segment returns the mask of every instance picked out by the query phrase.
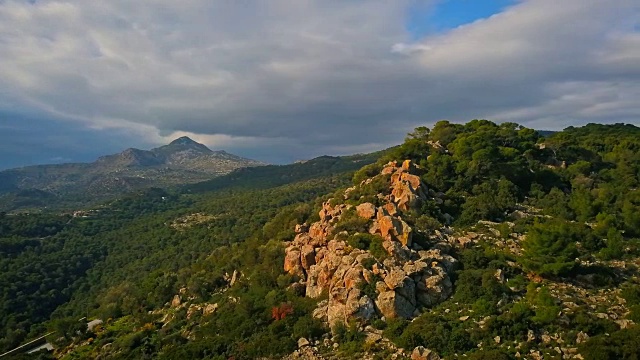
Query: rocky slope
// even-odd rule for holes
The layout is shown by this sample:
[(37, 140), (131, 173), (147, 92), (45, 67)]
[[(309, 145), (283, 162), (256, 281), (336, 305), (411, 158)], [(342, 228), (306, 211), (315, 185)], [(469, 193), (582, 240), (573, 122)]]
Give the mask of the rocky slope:
[[(388, 164), (377, 177), (363, 181), (360, 187), (365, 186), (379, 178), (390, 179), (387, 192), (377, 194), (379, 206), (367, 201), (358, 205), (346, 204), (333, 204), (332, 200), (324, 203), (319, 215), (320, 220), (310, 225), (303, 224), (296, 227), (297, 237), (287, 246), (284, 268), (288, 273), (300, 279), (295, 286), (303, 287), (307, 297), (318, 298), (327, 293), (328, 298), (316, 312), (316, 316), (324, 318), (332, 327), (341, 322), (346, 324), (353, 320), (366, 321), (378, 316), (388, 319), (397, 317), (410, 319), (419, 315), (423, 309), (446, 300), (452, 294), (452, 283), (450, 277), (458, 262), (449, 253), (450, 245), (434, 237), (427, 248), (413, 241), (414, 231), (402, 218), (405, 213), (419, 208), (428, 197), (429, 192), (418, 176), (411, 174), (416, 166), (406, 160), (400, 167), (395, 163)], [(370, 236), (341, 230), (349, 212), (354, 212), (364, 223)], [(353, 246), (358, 237), (372, 242), (362, 250)], [(345, 200), (357, 188), (350, 188), (344, 194)], [(382, 247), (382, 252), (373, 250)]]
[(101, 200), (133, 190), (154, 186), (159, 187), (200, 182), (229, 173), (237, 168), (265, 165), (257, 161), (240, 157), (223, 151), (213, 151), (187, 137), (181, 137), (167, 145), (149, 150), (143, 150), (130, 148), (118, 154), (103, 156), (93, 163), (42, 165), (0, 171), (0, 210), (7, 211), (22, 208), (54, 207), (60, 204), (81, 204), (89, 201)]

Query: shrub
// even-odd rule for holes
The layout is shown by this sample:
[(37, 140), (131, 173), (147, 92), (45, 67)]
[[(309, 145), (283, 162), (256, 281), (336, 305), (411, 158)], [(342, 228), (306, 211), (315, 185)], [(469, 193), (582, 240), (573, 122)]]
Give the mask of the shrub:
[(448, 321), (447, 319), (430, 314), (425, 314), (410, 323), (403, 332), (399, 340), (399, 345), (408, 348), (413, 348), (417, 346), (424, 346), (433, 350), (442, 355), (463, 352), (472, 349), (474, 345), (470, 340), (470, 336), (463, 326), (456, 326), (456, 323)]
[(393, 318), (391, 319), (387, 319), (387, 323), (384, 332), (384, 336), (390, 339), (396, 343), (409, 323), (407, 320), (400, 318)]
[(381, 281), (383, 279), (378, 275), (373, 275), (371, 276), (371, 280), (368, 284), (365, 280), (359, 284), (359, 289), (363, 294), (367, 295), (370, 299), (375, 300), (377, 297), (376, 285), (377, 281)]
[(510, 360), (510, 356), (500, 350), (494, 349), (492, 350), (479, 350), (474, 352), (469, 355), (469, 360)]
[(378, 235), (376, 241), (372, 241), (370, 244), (369, 250), (372, 256), (373, 256), (379, 261), (384, 261), (389, 255), (388, 253), (382, 245), (384, 240), (380, 237)]
[(356, 233), (358, 234), (351, 235), (347, 240), (347, 244), (354, 248), (360, 249), (363, 250), (368, 250), (370, 246), (372, 239), (373, 235), (362, 233)]
[(367, 258), (362, 261), (362, 265), (365, 269), (370, 270), (372, 270), (374, 264), (376, 264), (376, 260), (372, 258)]
[(355, 205), (366, 202), (370, 202), (376, 205), (381, 205), (378, 198), (378, 194), (385, 194), (389, 193), (390, 175), (381, 175), (373, 178), (371, 182), (357, 187), (348, 194), (348, 203)]
[(522, 244), (524, 250), (521, 261), (526, 270), (530, 271), (542, 276), (559, 276), (569, 274), (577, 265), (575, 259), (578, 255), (575, 243), (583, 239), (584, 231), (584, 227), (578, 224), (569, 223), (562, 221), (555, 220), (544, 223), (536, 223), (530, 230), (527, 235), (527, 239)]
[(321, 336), (325, 331), (322, 323), (320, 320), (313, 318), (309, 315), (307, 315), (299, 318), (293, 326), (292, 336), (295, 340), (302, 337), (309, 338), (317, 338)]
[(536, 283), (530, 283), (527, 293), (527, 297), (529, 298), (529, 302), (535, 307), (535, 316), (531, 319), (536, 323), (540, 325), (546, 325), (551, 323), (556, 320), (561, 309), (559, 306), (556, 306), (554, 298), (550, 294), (547, 287), (541, 287), (536, 289)]
[(289, 304), (285, 303), (271, 309), (271, 315), (272, 319), (276, 320), (282, 320), (286, 318), (289, 315), (293, 313), (293, 307)]
[(617, 331), (609, 336), (603, 335), (592, 337), (587, 341), (579, 345), (579, 350), (586, 360), (615, 359), (621, 359), (630, 360), (640, 358), (640, 327), (634, 325), (634, 327)]
[(382, 169), (382, 166), (376, 163), (375, 163), (364, 166), (353, 174), (353, 184), (357, 186), (364, 180), (371, 178), (379, 174)]
[(354, 233), (365, 233), (368, 231), (368, 227), (369, 219), (366, 219), (359, 216), (354, 208), (351, 208), (343, 212), (339, 220), (336, 224), (333, 233), (333, 235), (340, 233), (340, 232), (345, 231), (351, 234)]
[(640, 305), (640, 286), (636, 285), (627, 285), (622, 288), (621, 295), (626, 301), (628, 305)]

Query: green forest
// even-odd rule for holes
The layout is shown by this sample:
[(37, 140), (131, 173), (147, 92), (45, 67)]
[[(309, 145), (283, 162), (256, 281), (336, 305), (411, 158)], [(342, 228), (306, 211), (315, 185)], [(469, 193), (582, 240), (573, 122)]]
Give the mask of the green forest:
[[(150, 188), (95, 207), (33, 213), (0, 213), (0, 355), (27, 341), (53, 331), (47, 339), (57, 349), (53, 352), (5, 357), (25, 359), (230, 359), (281, 358), (297, 351), (301, 337), (315, 342), (318, 353), (341, 358), (408, 358), (414, 348), (425, 347), (448, 359), (508, 359), (527, 358), (562, 359), (579, 354), (585, 359), (639, 359), (640, 353), (640, 294), (640, 128), (625, 124), (575, 126), (555, 133), (542, 133), (516, 124), (476, 120), (461, 125), (442, 120), (431, 127), (417, 127), (401, 145), (377, 153), (342, 157), (325, 157), (290, 165), (247, 168), (201, 183), (168, 189)], [(402, 218), (420, 235), (414, 240), (426, 248), (437, 234), (449, 231), (449, 238), (474, 240), (451, 250), (457, 262), (451, 296), (412, 319), (375, 317), (370, 323), (348, 323), (332, 328), (312, 315), (320, 299), (310, 299), (294, 285), (297, 280), (283, 271), (285, 243), (296, 237), (296, 225), (318, 221), (322, 203), (354, 205), (377, 202), (389, 183), (377, 176), (389, 162), (407, 160), (417, 165), (418, 177), (435, 196), (416, 210), (408, 211)], [(353, 215), (342, 218), (335, 236), (341, 231), (362, 233), (348, 238), (348, 246), (387, 256), (373, 235), (363, 234), (361, 221)], [(389, 341), (368, 341), (373, 330)], [(86, 322), (100, 319), (103, 323), (88, 330)], [(349, 197), (341, 196), (350, 187)]]

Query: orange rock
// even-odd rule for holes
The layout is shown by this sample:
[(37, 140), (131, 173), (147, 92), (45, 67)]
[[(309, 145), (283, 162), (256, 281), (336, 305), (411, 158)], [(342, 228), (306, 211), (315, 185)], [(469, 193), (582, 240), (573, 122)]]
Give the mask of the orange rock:
[(394, 236), (395, 234), (395, 227), (393, 222), (393, 218), (389, 216), (383, 216), (378, 219), (378, 223), (380, 228), (381, 236), (386, 239), (388, 235)]
[(301, 250), (301, 264), (304, 269), (307, 270), (313, 265), (315, 265), (316, 261), (315, 256), (315, 251), (312, 245), (304, 245)]
[(412, 163), (411, 160), (405, 160), (402, 165), (402, 169), (403, 169), (407, 171), (409, 171), (411, 167)]
[(374, 217), (376, 214), (376, 207), (372, 204), (367, 202), (359, 205), (356, 208), (357, 212), (359, 216), (366, 219), (370, 219)]
[(402, 174), (400, 173), (394, 173), (391, 177), (390, 184), (391, 182), (391, 186), (396, 186), (394, 185), (401, 181)]
[(384, 205), (383, 206), (384, 211), (385, 209), (386, 215), (394, 216), (398, 214), (396, 206), (394, 203), (388, 203)]
[(326, 237), (326, 233), (321, 223), (315, 222), (317, 223), (313, 223), (309, 229), (309, 236), (314, 239), (321, 239)]
[(396, 170), (397, 169), (393, 166), (388, 166), (384, 168), (383, 169), (381, 172), (382, 175), (386, 175), (393, 174)]
[(350, 268), (352, 269), (348, 270), (344, 277), (344, 285), (346, 289), (350, 289), (359, 284), (364, 280), (362, 273), (362, 268)]
[(403, 181), (407, 181), (411, 186), (414, 191), (418, 189), (421, 185), (421, 180), (418, 176), (407, 173), (403, 173), (401, 177), (402, 182)]
[(301, 254), (300, 250), (294, 247), (286, 249), (286, 252), (284, 264), (284, 271), (285, 271), (291, 274), (296, 274), (301, 266), (301, 257), (300, 259)]

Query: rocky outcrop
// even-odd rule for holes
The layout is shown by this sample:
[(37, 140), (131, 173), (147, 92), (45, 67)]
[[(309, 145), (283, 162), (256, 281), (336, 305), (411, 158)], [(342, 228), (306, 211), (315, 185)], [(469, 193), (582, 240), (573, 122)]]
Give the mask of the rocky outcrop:
[[(375, 316), (383, 316), (387, 318), (412, 318), (420, 314), (422, 308), (432, 306), (446, 300), (452, 294), (452, 285), (449, 275), (455, 268), (456, 260), (447, 253), (450, 246), (445, 243), (437, 244), (427, 251), (413, 244), (414, 229), (402, 218), (404, 213), (420, 206), (427, 197), (427, 188), (414, 172), (416, 168), (409, 160), (400, 165), (391, 162), (382, 169), (380, 176), (390, 177), (388, 192), (376, 196), (380, 201), (378, 205), (368, 202), (355, 206), (343, 204), (333, 205), (328, 201), (324, 203), (319, 213), (320, 220), (308, 226), (304, 224), (296, 226), (297, 237), (286, 247), (284, 270), (290, 274), (298, 277), (305, 288), (305, 295), (315, 299), (326, 293), (329, 299), (322, 309), (313, 313), (325, 318), (332, 326), (339, 322), (346, 323), (353, 319), (365, 321)], [(367, 220), (368, 231), (386, 252), (383, 257), (376, 253), (377, 258), (368, 250), (352, 248), (345, 239), (354, 234), (345, 233), (335, 234), (335, 227), (348, 210)], [(344, 194), (347, 199), (354, 188)], [(362, 186), (371, 183), (370, 179), (363, 182)]]
[(422, 346), (415, 347), (411, 355), (411, 360), (441, 360), (440, 356), (436, 353), (429, 349), (427, 349)]

